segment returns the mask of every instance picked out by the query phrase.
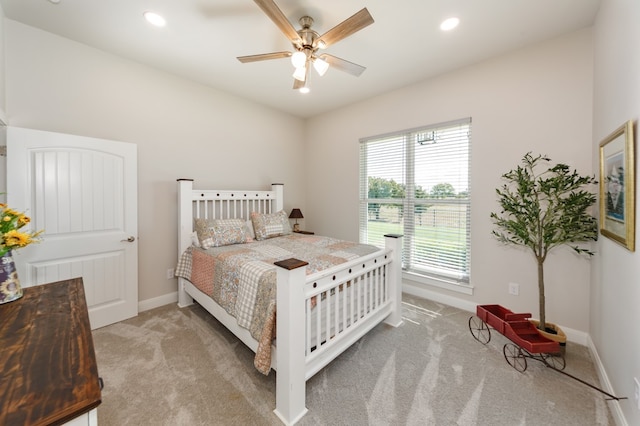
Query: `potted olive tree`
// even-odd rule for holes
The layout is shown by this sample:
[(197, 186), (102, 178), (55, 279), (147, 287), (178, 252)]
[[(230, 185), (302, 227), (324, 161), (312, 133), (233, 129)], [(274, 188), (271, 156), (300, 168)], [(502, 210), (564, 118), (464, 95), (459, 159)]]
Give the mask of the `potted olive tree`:
[(590, 208), (596, 201), (596, 196), (586, 188), (590, 185), (597, 183), (594, 177), (582, 176), (565, 164), (547, 165), (552, 160), (542, 155), (534, 156), (529, 152), (523, 158), (520, 166), (502, 175), (506, 183), (496, 190), (501, 211), (490, 215), (496, 227), (491, 233), (501, 242), (526, 247), (532, 252), (536, 260), (539, 295), (539, 330), (555, 334), (555, 330), (546, 323), (545, 301), (544, 263), (550, 251), (557, 246), (569, 245), (579, 254), (591, 256), (593, 252), (577, 245), (592, 240), (598, 240), (597, 221), (590, 213)]

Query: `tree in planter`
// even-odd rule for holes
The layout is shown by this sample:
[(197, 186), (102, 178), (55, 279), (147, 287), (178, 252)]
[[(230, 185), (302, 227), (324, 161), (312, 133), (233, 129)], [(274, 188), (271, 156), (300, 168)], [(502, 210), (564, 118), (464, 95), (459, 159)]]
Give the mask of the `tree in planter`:
[(575, 244), (598, 239), (597, 220), (589, 212), (590, 207), (596, 202), (596, 195), (584, 188), (597, 182), (594, 177), (582, 176), (564, 164), (558, 164), (542, 171), (538, 170), (551, 160), (545, 156), (540, 155), (533, 157), (529, 151), (522, 159), (522, 165), (502, 175), (506, 182), (502, 187), (496, 189), (501, 209), (501, 213), (490, 213), (496, 228), (491, 232), (500, 242), (527, 247), (534, 253), (537, 264), (540, 318), (538, 328), (544, 331), (546, 327), (544, 273), (543, 265), (550, 251), (555, 247), (568, 244), (579, 254), (594, 255), (591, 251)]

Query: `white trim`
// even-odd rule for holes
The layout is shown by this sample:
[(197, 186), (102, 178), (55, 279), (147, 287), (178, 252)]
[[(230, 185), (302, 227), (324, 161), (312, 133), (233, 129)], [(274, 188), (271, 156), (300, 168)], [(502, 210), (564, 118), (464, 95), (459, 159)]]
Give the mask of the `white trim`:
[(419, 286), (409, 281), (403, 280), (402, 287), (403, 292), (408, 294), (448, 305), (460, 309), (470, 312), (475, 313), (477, 304), (471, 301), (467, 301), (459, 298), (430, 290), (423, 286)]
[(423, 284), (427, 286), (432, 286), (468, 295), (473, 295), (474, 288), (472, 285), (460, 284), (448, 281), (444, 279), (438, 279), (415, 273), (416, 272), (409, 272), (403, 271), (403, 279), (412, 282), (419, 285)]
[(565, 326), (561, 325), (560, 326), (567, 337), (567, 341), (573, 342), (581, 345), (586, 346), (589, 339), (589, 335), (585, 332), (569, 328)]
[(143, 312), (173, 303), (177, 303), (178, 299), (178, 292), (177, 291), (170, 293), (166, 294), (154, 298), (148, 299), (143, 300), (138, 303), (138, 313)]
[[(616, 395), (598, 353), (596, 348), (590, 336), (587, 335), (587, 346), (589, 349), (594, 362), (597, 374), (601, 384), (605, 391), (613, 395)], [(612, 416), (614, 417), (615, 424), (619, 426), (629, 426), (621, 407), (619, 401), (613, 400), (608, 401)]]

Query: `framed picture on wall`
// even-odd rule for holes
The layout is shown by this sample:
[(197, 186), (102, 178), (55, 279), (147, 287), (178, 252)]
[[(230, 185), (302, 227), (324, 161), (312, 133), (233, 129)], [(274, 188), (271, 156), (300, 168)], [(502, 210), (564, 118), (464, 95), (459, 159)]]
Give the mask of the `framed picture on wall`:
[(631, 251), (635, 251), (635, 161), (634, 150), (633, 121), (630, 120), (622, 125), (602, 141), (599, 148), (600, 170), (599, 190), (600, 200), (600, 233), (620, 244)]

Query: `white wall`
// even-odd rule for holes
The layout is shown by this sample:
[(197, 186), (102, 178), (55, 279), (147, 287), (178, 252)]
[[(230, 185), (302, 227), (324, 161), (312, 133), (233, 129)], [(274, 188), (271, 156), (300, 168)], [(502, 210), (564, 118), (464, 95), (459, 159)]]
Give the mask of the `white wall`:
[[(443, 290), (438, 292), (445, 297), (461, 297), (476, 304), (499, 303), (515, 311), (538, 313), (536, 265), (532, 255), (516, 248), (502, 246), (491, 237), (490, 213), (498, 208), (494, 189), (501, 184), (500, 175), (518, 165), (523, 155), (529, 151), (549, 155), (554, 161), (567, 163), (585, 174), (592, 174), (591, 130), (592, 108), (592, 32), (587, 29), (389, 93), (310, 120), (307, 127), (307, 156), (316, 160), (308, 164), (308, 193), (314, 196), (307, 199), (306, 227), (320, 233), (353, 240), (358, 238), (358, 138), (472, 116), (472, 183), (471, 252), (473, 297)], [(572, 250), (561, 248), (546, 261), (547, 320), (584, 332), (588, 331), (589, 287), (590, 273), (588, 260), (575, 256)], [(520, 296), (510, 296), (507, 291), (509, 282), (521, 283)]]
[[(597, 244), (598, 260), (593, 263), (591, 301), (591, 322), (590, 333), (614, 390), (618, 395), (629, 396), (628, 400), (618, 403), (629, 425), (640, 425), (640, 412), (634, 399), (633, 377), (640, 379), (640, 333), (637, 328), (640, 323), (640, 252), (630, 252), (602, 235)], [(629, 0), (603, 0), (594, 29), (594, 99), (593, 140), (594, 170), (597, 166), (599, 142), (629, 119), (634, 121), (635, 146), (638, 150), (637, 122), (640, 116), (640, 27), (637, 22), (640, 15), (640, 2)], [(636, 217), (636, 245), (638, 248), (638, 221)], [(636, 174), (636, 207), (638, 196), (638, 180)]]
[(175, 267), (177, 260), (177, 237), (176, 178), (193, 178), (195, 188), (248, 189), (260, 184), (267, 190), (273, 182), (285, 183), (285, 208), (300, 207), (304, 210), (303, 121), (297, 118), (103, 52), (11, 20), (5, 20), (6, 42), (7, 115), (10, 126), (22, 127), (136, 143), (138, 147), (139, 177), (139, 300), (143, 301), (176, 292), (178, 280), (165, 278), (166, 269)]

